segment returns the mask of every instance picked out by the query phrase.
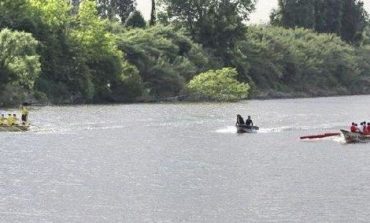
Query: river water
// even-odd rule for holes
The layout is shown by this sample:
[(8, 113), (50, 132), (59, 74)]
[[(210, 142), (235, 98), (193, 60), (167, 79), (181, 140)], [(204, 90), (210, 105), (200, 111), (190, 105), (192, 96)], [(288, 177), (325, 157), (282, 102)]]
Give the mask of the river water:
[[(152, 104), (101, 106), (45, 107), (32, 109), (30, 118), (34, 126), (28, 133), (0, 133), (0, 222), (221, 222), (370, 222), (370, 144), (346, 145), (341, 137), (333, 137), (325, 140), (301, 141), (298, 136), (330, 132), (338, 132), (340, 128), (346, 128), (353, 121), (361, 122), (370, 119), (370, 96), (254, 101), (228, 104), (207, 103), (191, 104)], [(255, 123), (262, 128), (259, 134), (237, 135), (234, 126), (236, 113), (252, 116)]]

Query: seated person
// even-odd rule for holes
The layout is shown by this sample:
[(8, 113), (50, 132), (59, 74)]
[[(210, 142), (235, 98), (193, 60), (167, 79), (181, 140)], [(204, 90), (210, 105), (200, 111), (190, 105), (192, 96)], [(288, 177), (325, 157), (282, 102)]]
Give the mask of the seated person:
[(14, 125), (14, 120), (12, 115), (10, 114), (8, 114), (7, 121), (7, 126), (11, 126)]
[(350, 129), (352, 133), (356, 133), (357, 132), (356, 123), (353, 122), (350, 128)]
[(248, 118), (245, 122), (246, 125), (249, 126), (254, 126), (254, 124), (252, 120), (251, 121), (251, 116), (248, 116)]
[(236, 125), (244, 125), (245, 124), (244, 120), (240, 114), (237, 115), (237, 120)]
[(6, 126), (7, 124), (7, 119), (6, 119), (4, 114), (2, 114), (0, 120), (0, 126)]
[(13, 120), (13, 125), (18, 125), (19, 123), (19, 121), (16, 115), (17, 114), (13, 114), (13, 118), (14, 122)]
[(367, 129), (369, 136), (370, 134), (370, 123), (367, 123)]
[(358, 126), (358, 124), (355, 124), (355, 130), (356, 128), (355, 132), (358, 133), (362, 133), (362, 132)]

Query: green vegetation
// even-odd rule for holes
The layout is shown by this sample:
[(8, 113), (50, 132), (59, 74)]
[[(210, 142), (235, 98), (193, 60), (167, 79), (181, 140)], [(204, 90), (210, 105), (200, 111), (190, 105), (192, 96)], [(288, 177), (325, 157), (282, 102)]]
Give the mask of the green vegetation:
[(38, 43), (30, 34), (16, 31), (13, 32), (8, 29), (3, 29), (0, 33), (0, 55), (0, 96), (3, 96), (7, 92), (17, 92), (17, 94), (9, 95), (6, 97), (1, 97), (0, 105), (8, 104), (12, 104), (16, 101), (24, 99), (26, 93), (30, 91), (33, 87), (36, 79), (40, 72), (40, 65), (39, 56), (36, 52), (36, 47)]
[(45, 101), (58, 104), (67, 103), (98, 103), (156, 101), (179, 96), (194, 100), (235, 100), (248, 97), (281, 97), (316, 96), (370, 93), (370, 28), (367, 24), (367, 15), (363, 8), (363, 2), (356, 0), (327, 1), (311, 0), (299, 1), (283, 0), (273, 13), (271, 26), (246, 26), (246, 21), (255, 4), (254, 0), (225, 1), (221, 0), (190, 1), (186, 0), (152, 0), (153, 5), (150, 21), (146, 22), (136, 9), (134, 0), (113, 1), (99, 0), (1, 0), (0, 8), (0, 105), (15, 105), (25, 100), (40, 102)]
[(237, 82), (236, 78), (238, 74), (235, 68), (224, 68), (220, 70), (211, 70), (200, 74), (194, 77), (189, 83), (187, 87), (191, 95), (192, 99), (198, 100), (227, 101), (235, 101), (247, 98), (248, 92), (250, 88), (248, 84)]
[(310, 30), (300, 28), (294, 30), (290, 30), (279, 27), (250, 27), (246, 35), (246, 40), (239, 42), (237, 47), (238, 57), (237, 64), (239, 69), (246, 75), (244, 80), (251, 80), (257, 88), (255, 93), (261, 96), (271, 97), (300, 95), (301, 96), (316, 96), (346, 94), (350, 94), (353, 80), (357, 79), (362, 69), (358, 62), (358, 58), (355, 48), (344, 42), (338, 37), (333, 34), (318, 34)]
[(362, 1), (356, 0), (324, 0), (279, 0), (279, 8), (272, 13), (271, 16), (272, 24), (279, 25), (289, 28), (301, 27), (311, 29), (321, 33), (335, 33), (342, 37), (342, 39), (348, 42), (355, 43), (361, 40), (362, 34), (367, 22), (367, 13), (364, 9)]

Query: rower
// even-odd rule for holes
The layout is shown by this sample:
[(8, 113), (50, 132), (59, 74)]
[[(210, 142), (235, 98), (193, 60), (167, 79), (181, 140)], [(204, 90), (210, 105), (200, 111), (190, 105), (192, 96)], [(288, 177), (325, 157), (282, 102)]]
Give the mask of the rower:
[(14, 120), (11, 114), (8, 114), (7, 121), (7, 126), (12, 126), (14, 124)]
[(368, 134), (366, 122), (365, 120), (361, 125), (362, 125), (362, 132), (365, 136), (366, 135)]
[(366, 122), (363, 122), (359, 125), (361, 125), (359, 128), (359, 133), (365, 134), (364, 133), (365, 128), (366, 130)]
[(13, 125), (18, 125), (19, 121), (16, 115), (17, 114), (13, 114), (13, 118), (14, 122), (13, 120)]
[(240, 114), (237, 115), (237, 120), (236, 125), (244, 125), (245, 124), (244, 120)]
[(252, 120), (251, 121), (251, 116), (248, 116), (248, 118), (245, 123), (247, 126), (254, 126), (254, 124)]
[(8, 119), (6, 119), (4, 114), (2, 114), (0, 120), (0, 126), (2, 126), (6, 125), (6, 120)]
[(24, 125), (26, 124), (28, 120), (28, 116), (29, 112), (26, 106), (24, 105), (22, 105), (21, 108), (21, 120), (23, 125)]
[(356, 128), (355, 132), (357, 133), (361, 133), (361, 131), (359, 127), (358, 128), (358, 124), (355, 124), (355, 128)]
[(350, 129), (352, 133), (356, 133), (357, 132), (356, 123), (353, 122), (350, 128)]

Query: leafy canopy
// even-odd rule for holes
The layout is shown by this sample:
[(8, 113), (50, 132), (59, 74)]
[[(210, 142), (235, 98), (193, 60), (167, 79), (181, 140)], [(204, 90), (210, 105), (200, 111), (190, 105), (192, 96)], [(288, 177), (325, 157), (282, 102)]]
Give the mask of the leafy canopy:
[(200, 74), (194, 77), (189, 83), (187, 87), (193, 96), (197, 98), (209, 100), (222, 101), (234, 101), (247, 98), (249, 89), (250, 89), (249, 85), (245, 83), (241, 83), (236, 80), (238, 73), (235, 68), (224, 68), (219, 70), (210, 70), (206, 72)]
[(36, 52), (36, 48), (39, 43), (33, 38), (31, 34), (22, 32), (14, 31), (7, 29), (0, 30), (0, 87), (10, 83), (21, 87), (28, 90), (32, 89), (37, 78), (40, 72), (40, 66), (39, 56)]

